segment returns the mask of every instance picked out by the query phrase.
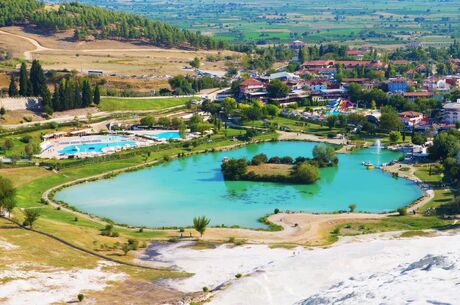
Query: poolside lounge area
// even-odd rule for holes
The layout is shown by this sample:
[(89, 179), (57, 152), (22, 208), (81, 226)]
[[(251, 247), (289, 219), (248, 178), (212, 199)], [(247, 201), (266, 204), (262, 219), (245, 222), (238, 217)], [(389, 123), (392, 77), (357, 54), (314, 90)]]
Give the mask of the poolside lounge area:
[(177, 141), (184, 141), (199, 137), (201, 135), (187, 132), (183, 139), (178, 130), (136, 130), (122, 133), (98, 134), (88, 134), (77, 136), (63, 133), (46, 135), (43, 136), (44, 141), (40, 144), (41, 150), (36, 156), (40, 158), (49, 159), (86, 158), (101, 156), (118, 152), (123, 150), (156, 145), (167, 143), (172, 140)]

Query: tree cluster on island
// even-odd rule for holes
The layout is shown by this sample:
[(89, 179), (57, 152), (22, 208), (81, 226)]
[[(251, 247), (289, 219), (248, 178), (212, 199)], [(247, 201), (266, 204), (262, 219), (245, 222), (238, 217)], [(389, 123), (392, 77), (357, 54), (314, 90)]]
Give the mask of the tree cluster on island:
[[(272, 182), (302, 184), (312, 184), (320, 178), (319, 168), (337, 166), (339, 161), (336, 155), (334, 147), (321, 144), (315, 146), (313, 150), (313, 158), (298, 157), (294, 159), (288, 156), (282, 157), (276, 156), (269, 158), (263, 153), (256, 155), (249, 161), (243, 158), (237, 159), (230, 159), (223, 162), (221, 166), (222, 173), (225, 180), (234, 181), (249, 181)], [(251, 167), (264, 165), (265, 164), (274, 164), (285, 165), (281, 167), (289, 169), (288, 173), (284, 172), (265, 174), (261, 173), (257, 174), (249, 168)]]

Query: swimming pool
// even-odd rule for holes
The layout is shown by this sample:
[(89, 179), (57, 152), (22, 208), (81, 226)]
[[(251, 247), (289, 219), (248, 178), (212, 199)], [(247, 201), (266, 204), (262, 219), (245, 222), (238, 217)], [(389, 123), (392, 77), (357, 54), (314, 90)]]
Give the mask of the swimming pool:
[(71, 144), (58, 151), (59, 154), (70, 155), (81, 153), (102, 153), (104, 148), (115, 147), (129, 147), (131, 148), (136, 146), (136, 142), (128, 139), (130, 138), (122, 136), (95, 136), (97, 137), (80, 138), (67, 142), (62, 142), (59, 144)]
[(180, 139), (181, 137), (180, 132), (176, 131), (165, 131), (167, 132), (163, 132), (155, 134), (148, 134), (145, 136), (161, 139)]

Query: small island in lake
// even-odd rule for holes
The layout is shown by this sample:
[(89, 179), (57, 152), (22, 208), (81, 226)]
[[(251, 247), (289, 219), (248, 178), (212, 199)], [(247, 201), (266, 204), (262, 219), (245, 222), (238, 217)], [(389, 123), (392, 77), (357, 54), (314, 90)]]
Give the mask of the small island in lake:
[(262, 153), (255, 156), (249, 161), (243, 158), (239, 159), (232, 159), (224, 160), (221, 166), (221, 169), (225, 180), (232, 181), (250, 181), (271, 182), (301, 184), (311, 184), (320, 179), (319, 168), (338, 166), (338, 160), (334, 148), (326, 145), (316, 145), (313, 150), (313, 158), (297, 157), (295, 160), (288, 156), (282, 157), (271, 157), (269, 160), (266, 155)]

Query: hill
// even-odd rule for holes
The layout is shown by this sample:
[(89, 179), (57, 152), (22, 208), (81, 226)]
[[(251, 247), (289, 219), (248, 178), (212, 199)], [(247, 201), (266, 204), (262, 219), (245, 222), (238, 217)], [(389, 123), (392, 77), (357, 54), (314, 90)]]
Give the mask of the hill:
[(202, 49), (225, 49), (231, 46), (221, 40), (186, 30), (182, 30), (173, 26), (129, 13), (117, 12), (94, 6), (73, 2), (52, 6), (47, 6), (43, 3), (36, 0), (0, 0), (0, 26), (25, 25), (34, 25), (42, 30), (57, 32), (74, 29), (73, 39), (81, 41), (88, 40), (110, 39), (146, 42), (152, 45), (160, 47), (172, 47)]

